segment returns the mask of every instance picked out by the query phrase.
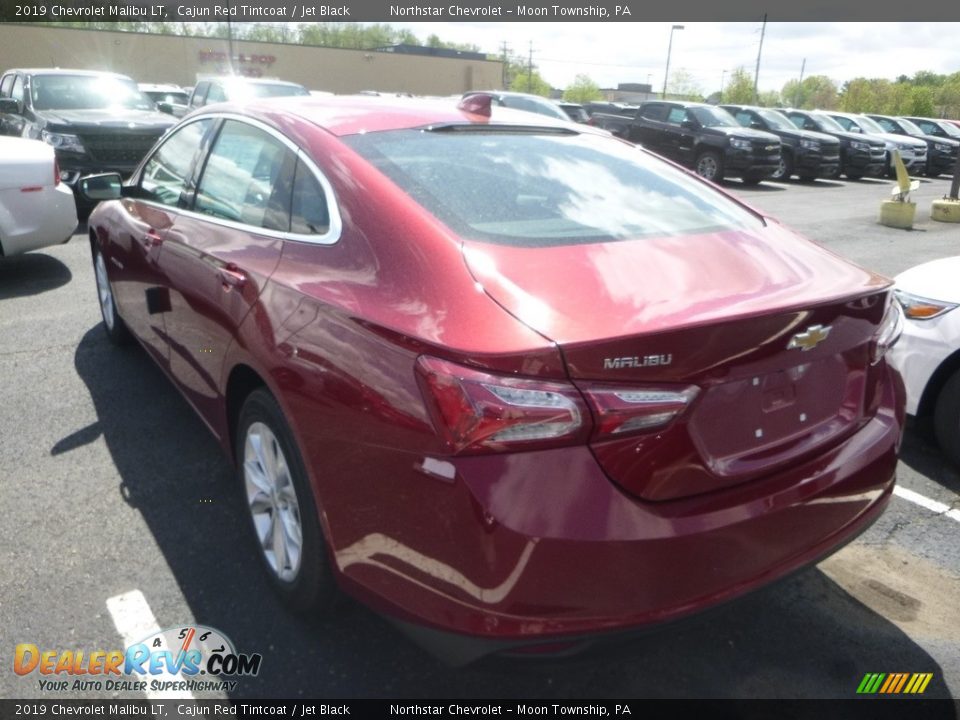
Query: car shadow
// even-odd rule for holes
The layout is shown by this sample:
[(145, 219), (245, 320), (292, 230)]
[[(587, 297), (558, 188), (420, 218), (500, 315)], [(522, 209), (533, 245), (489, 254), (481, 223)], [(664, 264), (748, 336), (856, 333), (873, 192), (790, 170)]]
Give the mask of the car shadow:
[(785, 181), (779, 180), (771, 180), (767, 181), (762, 181), (758, 184), (745, 183), (741, 181), (736, 182), (724, 181), (724, 184), (732, 188), (746, 189), (759, 191), (774, 192), (785, 191), (787, 187), (781, 184), (769, 184), (772, 183), (782, 183)]
[(895, 625), (855, 599), (820, 570), (809, 570), (712, 613), (647, 634), (602, 654), (592, 653), (568, 662), (488, 660), (463, 668), (452, 668), (437, 661), (407, 640), (383, 618), (349, 600), (329, 619), (308, 621), (291, 615), (279, 603), (260, 568), (230, 464), (200, 420), (140, 347), (117, 349), (108, 343), (100, 326), (86, 332), (74, 354), (75, 369), (89, 391), (97, 421), (57, 442), (55, 452), (102, 438), (121, 479), (114, 491), (142, 516), (196, 622), (218, 628), (232, 640), (239, 651), (264, 655), (259, 675), (241, 679), (231, 698), (482, 698), (797, 697), (855, 697), (856, 688), (867, 672), (934, 672), (926, 697), (949, 696), (935, 661)]
[(920, 474), (936, 482), (955, 493), (960, 494), (960, 472), (953, 468), (942, 453), (934, 437), (931, 424), (925, 419), (911, 418), (905, 433), (900, 453), (900, 460)]
[(0, 300), (35, 295), (55, 289), (64, 285), (72, 280), (72, 273), (66, 265), (55, 257), (42, 253), (27, 253), (22, 255), (0, 258)]

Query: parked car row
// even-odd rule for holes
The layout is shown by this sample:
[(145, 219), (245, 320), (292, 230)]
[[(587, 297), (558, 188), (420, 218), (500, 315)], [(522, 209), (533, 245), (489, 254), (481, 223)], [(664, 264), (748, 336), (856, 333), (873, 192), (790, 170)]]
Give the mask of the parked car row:
[(776, 109), (730, 104), (719, 106), (679, 101), (650, 101), (640, 105), (633, 115), (596, 113), (591, 116), (590, 122), (619, 136), (644, 146), (694, 170), (707, 179), (720, 180), (726, 177), (740, 177), (745, 183), (756, 183), (766, 179), (786, 179), (794, 175), (805, 181), (842, 175), (853, 180), (868, 176), (893, 175), (894, 150), (898, 152), (909, 172), (936, 176), (952, 169), (960, 149), (960, 129), (946, 121), (861, 115), (848, 113), (800, 110), (791, 108)]

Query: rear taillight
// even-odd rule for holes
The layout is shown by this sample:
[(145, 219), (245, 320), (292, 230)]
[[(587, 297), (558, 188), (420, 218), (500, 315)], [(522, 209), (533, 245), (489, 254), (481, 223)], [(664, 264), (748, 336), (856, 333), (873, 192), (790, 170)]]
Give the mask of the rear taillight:
[(903, 311), (899, 303), (891, 299), (880, 325), (871, 342), (871, 364), (877, 364), (883, 358), (889, 349), (895, 345), (902, 333), (904, 324)]
[(578, 390), (572, 384), (496, 375), (435, 358), (423, 356), (417, 361), (417, 374), (436, 426), (451, 452), (493, 452), (585, 443), (590, 431), (589, 412)]
[(415, 369), (436, 427), (451, 453), (498, 452), (573, 445), (660, 430), (668, 425), (688, 408), (700, 390), (695, 386), (634, 388), (601, 384), (573, 385), (569, 383), (496, 375), (436, 358), (421, 356)]
[(595, 422), (594, 439), (598, 440), (661, 429), (668, 425), (692, 403), (700, 390), (695, 386), (676, 388), (636, 388), (590, 386), (581, 388), (594, 411)]
[(61, 181), (59, 164), (55, 156), (54, 163), (54, 185), (55, 187), (59, 185)]

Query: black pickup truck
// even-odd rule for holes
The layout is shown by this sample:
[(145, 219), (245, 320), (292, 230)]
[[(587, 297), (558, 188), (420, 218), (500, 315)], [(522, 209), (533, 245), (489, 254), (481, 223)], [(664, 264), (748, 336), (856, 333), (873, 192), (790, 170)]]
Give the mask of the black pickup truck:
[(865, 176), (878, 177), (882, 175), (886, 167), (886, 144), (881, 140), (868, 136), (847, 131), (832, 118), (821, 112), (788, 108), (779, 110), (799, 128), (828, 134), (840, 141), (840, 151), (841, 173), (850, 179), (857, 180)]
[(591, 119), (593, 124), (692, 169), (699, 175), (710, 180), (719, 181), (727, 177), (738, 177), (748, 184), (755, 184), (770, 177), (780, 168), (781, 154), (781, 141), (776, 135), (743, 127), (726, 111), (711, 105), (681, 101), (650, 101), (640, 105), (634, 116), (595, 113)]
[[(125, 176), (131, 173), (156, 141), (176, 122), (175, 118), (157, 111), (152, 101), (140, 92), (133, 80), (126, 76), (105, 72), (58, 69), (14, 69), (4, 72), (0, 81), (0, 133), (43, 140), (54, 148), (62, 180), (73, 188), (81, 176), (101, 172), (119, 172)], [(77, 203), (81, 213), (88, 209)]]
[(817, 178), (828, 178), (837, 175), (840, 169), (840, 142), (832, 136), (822, 133), (799, 129), (785, 116), (778, 111), (767, 108), (742, 105), (721, 105), (743, 126), (770, 132), (778, 136), (783, 144), (780, 169), (771, 177), (777, 180), (788, 180), (794, 173), (803, 181), (811, 181)]

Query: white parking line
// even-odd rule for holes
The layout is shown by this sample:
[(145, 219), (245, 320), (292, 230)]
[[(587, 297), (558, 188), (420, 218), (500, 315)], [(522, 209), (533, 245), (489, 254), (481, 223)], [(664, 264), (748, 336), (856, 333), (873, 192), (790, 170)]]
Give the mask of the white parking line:
[[(161, 632), (161, 630), (142, 592), (138, 590), (134, 590), (108, 598), (106, 604), (115, 626), (122, 637), (126, 648), (147, 638)], [(151, 690), (149, 680), (145, 694), (148, 699), (172, 699), (193, 700), (193, 695), (186, 691), (167, 691)], [(179, 672), (175, 674), (166, 674), (161, 678), (165, 681), (183, 681), (184, 679)], [(162, 649), (168, 649), (165, 641), (161, 638)]]
[(898, 485), (894, 487), (894, 494), (910, 502), (920, 506), (937, 514), (951, 519), (960, 522), (960, 510), (952, 508), (948, 505), (935, 500)]

